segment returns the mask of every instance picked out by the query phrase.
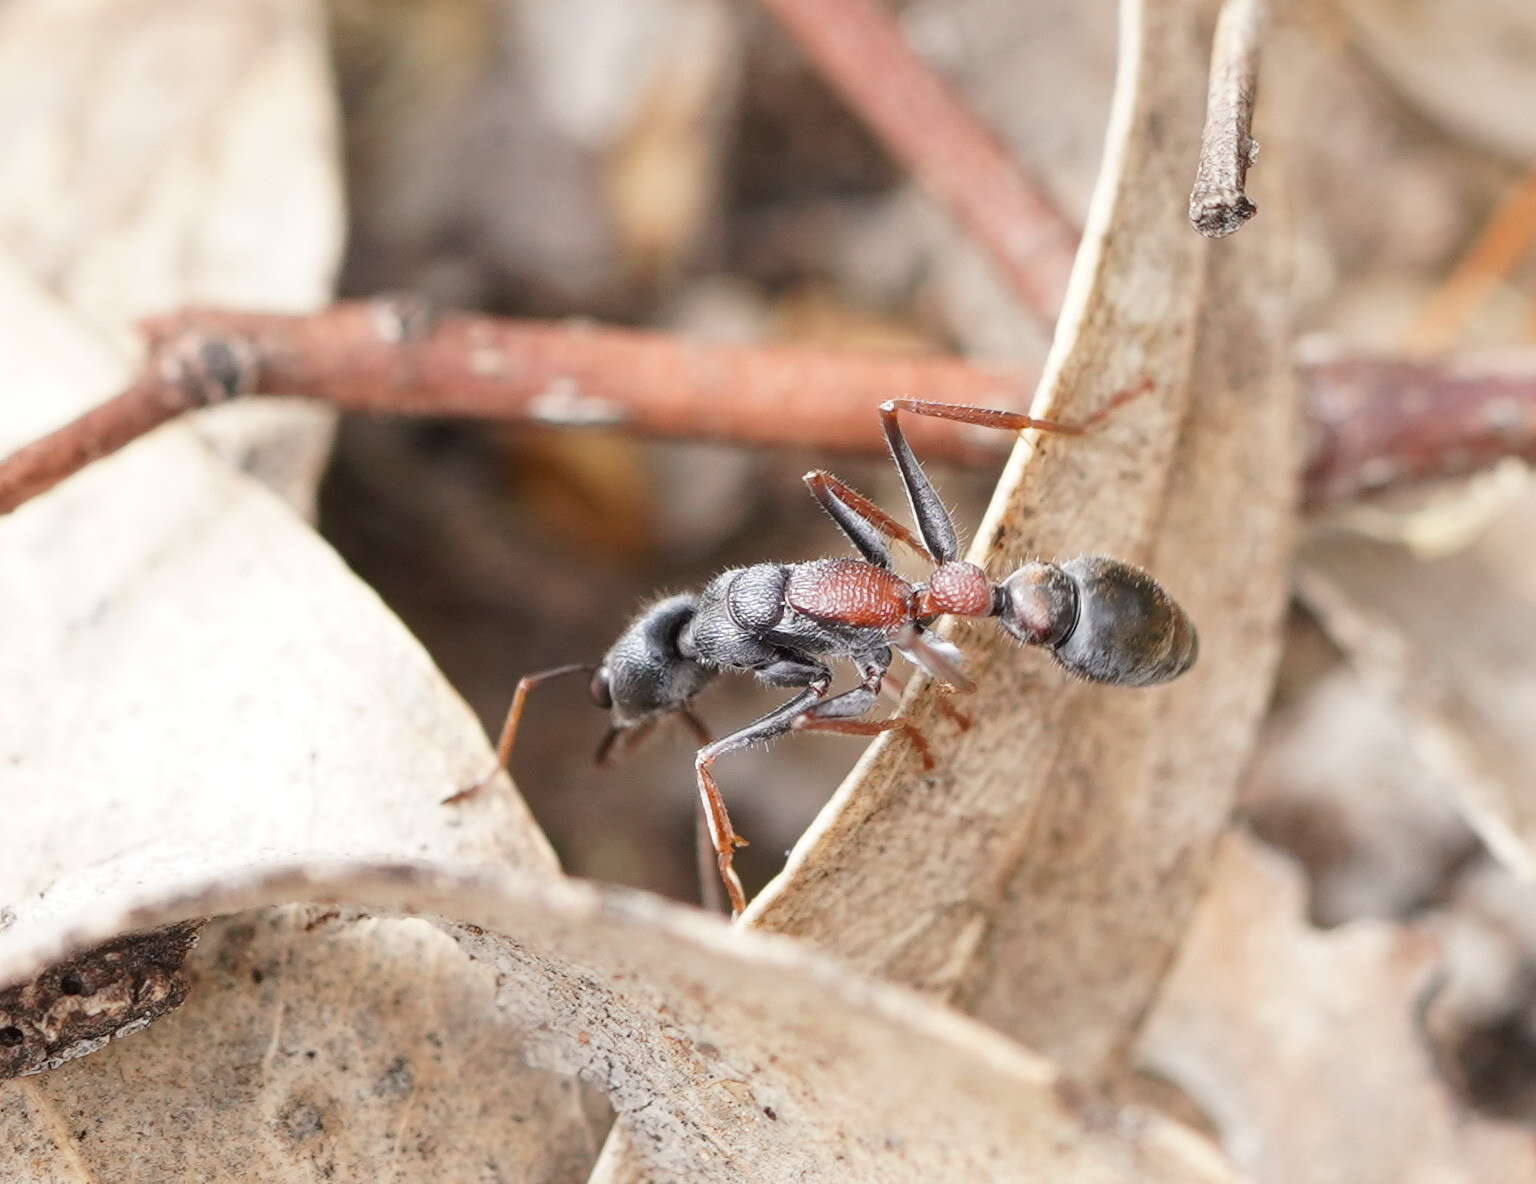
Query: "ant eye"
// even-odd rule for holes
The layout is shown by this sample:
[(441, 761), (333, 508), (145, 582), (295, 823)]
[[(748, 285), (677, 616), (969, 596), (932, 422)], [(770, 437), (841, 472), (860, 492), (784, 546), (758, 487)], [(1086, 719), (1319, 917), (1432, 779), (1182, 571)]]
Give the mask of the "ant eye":
[(609, 672), (606, 666), (601, 666), (594, 673), (590, 686), (590, 695), (595, 705), (603, 709), (610, 709), (613, 704)]

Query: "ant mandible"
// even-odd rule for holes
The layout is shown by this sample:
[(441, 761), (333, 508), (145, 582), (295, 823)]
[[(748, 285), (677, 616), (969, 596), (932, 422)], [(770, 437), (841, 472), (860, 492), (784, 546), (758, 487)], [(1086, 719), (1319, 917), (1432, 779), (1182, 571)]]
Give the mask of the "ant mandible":
[[(1158, 685), (1184, 673), (1197, 658), (1196, 630), (1183, 610), (1146, 572), (1123, 561), (1097, 556), (1027, 563), (998, 583), (959, 555), (959, 540), (952, 520), (911, 449), (897, 418), (902, 412), (1013, 431), (1032, 429), (1080, 435), (1144, 385), (1117, 397), (1083, 424), (1068, 424), (980, 407), (904, 399), (886, 401), (878, 411), (922, 540), (830, 474), (814, 470), (803, 477), (812, 494), (863, 557), (759, 564), (723, 571), (700, 592), (669, 596), (640, 611), (597, 665), (568, 665), (526, 676), (518, 683), (497, 748), (498, 769), (507, 767), (527, 693), (546, 679), (590, 671), (592, 701), (611, 713), (611, 725), (597, 749), (597, 763), (606, 765), (617, 750), (631, 748), (668, 716), (678, 715), (698, 736), (697, 784), (720, 876), (735, 917), (745, 909), (745, 895), (732, 866), (734, 850), (746, 843), (733, 829), (711, 767), (721, 755), (798, 730), (870, 735), (897, 729), (910, 736), (927, 768), (933, 766), (925, 740), (913, 725), (899, 718), (864, 720), (889, 676), (893, 649), (955, 692), (972, 692), (959, 649), (927, 629), (940, 616), (994, 617), (1017, 641), (1046, 648), (1065, 669), (1089, 681), (1127, 686)], [(800, 689), (790, 700), (737, 731), (713, 742), (691, 708), (692, 700), (718, 673), (748, 672), (770, 686)], [(935, 565), (925, 584), (910, 584), (893, 572), (888, 540), (903, 542)], [(859, 686), (828, 698), (832, 677), (828, 662), (848, 660), (862, 675)], [(463, 800), (486, 781), (447, 800)]]

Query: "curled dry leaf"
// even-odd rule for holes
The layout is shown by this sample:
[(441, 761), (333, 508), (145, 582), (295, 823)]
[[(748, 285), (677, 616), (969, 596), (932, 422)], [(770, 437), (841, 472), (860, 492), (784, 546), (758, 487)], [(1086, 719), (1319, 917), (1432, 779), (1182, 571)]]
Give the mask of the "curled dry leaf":
[[(479, 862), (496, 859), (553, 872), (555, 861), (517, 798), (503, 789), (454, 812), (440, 808), (441, 798), (484, 775), (493, 761), (478, 725), (414, 640), (324, 544), (257, 483), (233, 471), (197, 439), (195, 428), (162, 430), (0, 524), (10, 577), (0, 588), (0, 608), (11, 627), (0, 665), (8, 702), (3, 781), (12, 826), (35, 839), (0, 868), (0, 899), (11, 901), (53, 885), (46, 900), (60, 903), (65, 873), (88, 895), (150, 875), (178, 877), (259, 852), (372, 852)], [(44, 341), (70, 356), (51, 371), (39, 357), (28, 392), (57, 375), (71, 382), (93, 356), (102, 375), (117, 368), (13, 276), (0, 278), (4, 347), (12, 358), (25, 358)], [(14, 925), (26, 924), (30, 912), (18, 906)]]
[(100, 1180), (433, 1180), (578, 1181), (595, 1153), (596, 1136), (582, 1119), (578, 1085), (573, 1079), (522, 1069), (522, 1040), (514, 1029), (495, 1022), (496, 972), (467, 958), (449, 937), (420, 920), (365, 920), (341, 910), (297, 907), (248, 913), (208, 923), (190, 960), (188, 1002), (148, 1033), (53, 1072), (12, 1082), (0, 1091), (0, 1147), (16, 1150), (0, 1164), (0, 1176), (13, 1184), (60, 1184)]
[(1201, 124), (1206, 58), (1194, 35), (1194, 5), (1161, 0), (1122, 6), (1122, 60), (1103, 173), (1035, 413), (1071, 421), (1086, 416), (1120, 391), (1147, 382), (1151, 387), (1086, 438), (1042, 438), (1020, 444), (970, 556), (998, 576), (1030, 557), (1103, 553), (1145, 563), (1188, 609), (1202, 632), (1201, 662), (1177, 684), (1149, 691), (1086, 686), (1011, 646), (990, 626), (956, 628), (981, 690), (962, 705), (975, 722), (964, 734), (937, 709), (932, 688), (915, 693), (906, 710), (931, 738), (938, 767), (926, 774), (902, 737), (877, 741), (749, 915), (756, 926), (806, 937), (868, 971), (946, 997), (1089, 1078), (1108, 1071), (1153, 997), (1181, 936), (1268, 689), (1285, 590), (1296, 457), (1292, 384), (1284, 358), (1286, 285), (1276, 277), (1277, 222), (1209, 251), (1183, 220), (1187, 174)]
[[(136, 1131), (138, 1101), (91, 1110), (101, 1083), (83, 1071), (110, 1058), (124, 1073), (147, 1075), (177, 1094), (173, 1075), (188, 1056), (233, 1101), (259, 1094), (265, 1112), (241, 1136), (261, 1136), (261, 1162), (280, 1162), (284, 1140), (329, 1147), (338, 1165), (367, 1148), (409, 1154), (439, 1102), (434, 1032), (445, 1049), (521, 1035), (534, 1061), (607, 1090), (649, 1179), (720, 1181), (860, 1180), (1233, 1181), (1215, 1149), (1167, 1119), (1097, 1109), (1076, 1099), (1047, 1065), (982, 1027), (904, 991), (858, 978), (808, 949), (731, 929), (712, 918), (636, 894), (498, 875), (460, 876), (422, 866), (362, 864), (269, 869), (243, 881), (226, 876), (176, 896), (153, 895), (116, 915), (83, 913), (81, 925), (32, 945), (0, 933), (0, 966), (26, 973), (123, 929), (158, 927), (192, 916), (246, 912), (213, 928), (195, 957), (218, 1002), (208, 1012), (233, 1012), (207, 1033), (188, 1008), (165, 1020), (148, 1036), (37, 1080), (5, 1100), (0, 1122), (37, 1109), (59, 1130), (87, 1111), (105, 1134)], [(384, 1002), (365, 941), (341, 964), (357, 987), (355, 997), (320, 991), (296, 989), (315, 967), (291, 915), (247, 912), (286, 899), (433, 916), (496, 974), (500, 994), (471, 1027), (461, 1010), (423, 1017), (410, 999)], [(270, 984), (251, 980), (273, 958), (273, 973), (293, 972), (292, 989), (269, 1030), (254, 1030), (253, 1005)], [(362, 1016), (364, 1033), (379, 1006), (388, 1014), (392, 1037), (381, 1052), (328, 1012), (334, 1006)], [(93, 1153), (91, 1141), (55, 1152), (24, 1122), (16, 1133), (49, 1168)], [(359, 1057), (340, 1077), (315, 1077), (305, 1048), (324, 1058)], [(424, 1090), (420, 1122), (402, 1110), (400, 1093)], [(214, 1167), (222, 1152), (203, 1148), (198, 1159), (162, 1162)], [(254, 1091), (241, 1074), (271, 1081), (271, 1092)], [(409, 1159), (373, 1162), (373, 1179), (395, 1162), (418, 1166)]]
[(1148, 1066), (1182, 1086), (1214, 1118), (1233, 1157), (1260, 1182), (1308, 1184), (1347, 1180), (1354, 1184), (1518, 1184), (1536, 1179), (1536, 1145), (1528, 1131), (1482, 1120), (1459, 1106), (1436, 1071), (1418, 1016), (1439, 961), (1437, 942), (1428, 930), (1364, 920), (1324, 933), (1305, 924), (1301, 877), (1287, 859), (1236, 832), (1225, 843), (1212, 870), (1210, 886), (1162, 1000), (1149, 1022), (1141, 1052)]
[(1363, 675), (1400, 703), (1414, 723), (1413, 739), (1428, 762), (1459, 788), (1466, 817), (1497, 856), (1525, 877), (1536, 871), (1536, 802), (1530, 794), (1531, 769), (1536, 766), (1536, 738), (1529, 723), (1536, 717), (1536, 639), (1529, 625), (1533, 571), (1529, 544), (1536, 527), (1536, 494), (1526, 492), (1500, 513), (1470, 547), (1453, 553), (1421, 558), (1405, 547), (1362, 538), (1350, 531), (1319, 532), (1300, 552), (1299, 586), (1302, 596)]
[[(116, 900), (293, 853), (377, 852), (462, 866), (513, 863), (534, 874), (554, 875), (554, 857), (516, 797), (504, 790), (454, 812), (438, 800), (488, 769), (492, 756), (475, 721), (403, 628), (286, 506), (224, 459), (265, 476), (299, 505), (312, 502), (327, 422), (275, 408), (238, 408), (162, 430), (0, 523), (1, 686), (0, 793), (13, 842), (0, 869), (0, 928), (11, 942), (47, 941), (64, 919), (113, 911)], [(195, 299), (305, 309), (325, 297), (338, 245), (337, 188), (319, 12), (301, 0), (197, 8), (140, 0), (61, 6), (37, 2), (6, 5), (0, 24), (8, 138), (0, 227), (18, 255), (0, 254), (0, 348), (9, 370), (0, 401), (0, 444), (21, 443), (110, 393), (131, 367), (102, 340), (144, 309)], [(98, 1178), (165, 1178), (162, 1164), (274, 1163), (265, 1179), (310, 1178), (350, 1154), (321, 1139), (273, 1151), (267, 1105), (287, 1087), (277, 1064), (289, 1013), (331, 1024), (352, 1006), (367, 1022), (334, 1038), (355, 1041), (348, 1056), (311, 1069), (308, 1086), (367, 1094), (338, 1064), (360, 1074), (431, 1028), (431, 1007), (463, 1013), (484, 972), (453, 945), (426, 952), (416, 925), (347, 920), (309, 937), (312, 960), (283, 985), (219, 1011), (220, 966), (181, 967), (187, 932), (102, 930), (110, 944), (36, 974), (5, 966), (0, 1045), (6, 1072), (24, 1072), (102, 1048), (64, 1070), (91, 1117), (76, 1127), (48, 1099), (48, 1075), (0, 1083), (6, 1147), (32, 1149), (36, 1180), (72, 1179), (88, 1161)], [(530, 1164), (592, 1141), (566, 1082), (528, 1071), (510, 1053), (491, 1065), (472, 1047), (441, 1050), (432, 1070), (453, 1083), (493, 1069), (477, 1095), (506, 1105), (465, 1148), (496, 1142), (504, 1162)], [(456, 1148), (435, 1140), (399, 1153), (427, 1178), (460, 1175)], [(198, 1013), (161, 1046), (150, 1033), (101, 1049), (171, 1009), (190, 990)], [(445, 1133), (458, 1130), (434, 1088), (406, 1107)], [(117, 1054), (144, 1065), (143, 1087), (125, 1101)], [(271, 1056), (207, 1058), (207, 1048), (268, 1048)], [(419, 998), (424, 967), (433, 973), (438, 995)], [(384, 1114), (357, 1101), (359, 1125)]]

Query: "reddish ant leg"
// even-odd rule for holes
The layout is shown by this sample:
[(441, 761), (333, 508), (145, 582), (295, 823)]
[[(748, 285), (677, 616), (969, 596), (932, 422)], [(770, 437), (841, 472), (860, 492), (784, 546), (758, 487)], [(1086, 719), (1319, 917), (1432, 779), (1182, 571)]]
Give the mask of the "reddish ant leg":
[(804, 475), (803, 480), (818, 502), (869, 561), (879, 566), (890, 566), (890, 557), (879, 538), (869, 538), (867, 528), (872, 528), (876, 535), (905, 544), (920, 558), (926, 560), (931, 558), (923, 543), (906, 528), (865, 497), (828, 472), (814, 469)]
[[(719, 913), (724, 911), (726, 902), (718, 869), (709, 820), (702, 810), (695, 810), (695, 853), (699, 886), (699, 905), (708, 912)], [(692, 734), (699, 748), (707, 747), (713, 740), (708, 728), (692, 708), (684, 708), (679, 713), (680, 719)]]
[(935, 767), (931, 750), (926, 738), (917, 726), (899, 717), (892, 717), (876, 721), (803, 716), (793, 725), (797, 730), (863, 736), (873, 736), (895, 730), (905, 733), (917, 751), (926, 771)]
[(544, 682), (577, 672), (590, 672), (595, 668), (590, 664), (572, 664), (542, 671), (522, 677), (517, 685), (498, 741), (494, 767), (476, 782), (442, 800), (443, 805), (459, 804), (478, 794), (501, 772), (507, 769), (526, 700), (530, 691)]
[[(957, 708), (946, 698), (941, 698), (936, 701), (936, 709), (962, 731), (968, 731), (973, 722), (969, 716)], [(887, 672), (880, 688), (899, 702), (907, 687), (907, 681)]]

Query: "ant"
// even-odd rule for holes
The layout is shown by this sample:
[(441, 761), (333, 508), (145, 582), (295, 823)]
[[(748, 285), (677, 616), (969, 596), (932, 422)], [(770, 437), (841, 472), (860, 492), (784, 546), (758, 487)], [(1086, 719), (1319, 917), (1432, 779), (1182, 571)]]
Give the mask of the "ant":
[[(902, 718), (864, 719), (881, 691), (895, 685), (888, 672), (895, 650), (956, 693), (973, 691), (959, 650), (927, 628), (940, 616), (993, 617), (1018, 641), (1047, 648), (1064, 669), (1091, 682), (1143, 687), (1172, 680), (1190, 668), (1197, 656), (1196, 630), (1179, 605), (1142, 569), (1099, 555), (1027, 563), (999, 582), (961, 558), (954, 523), (910, 447), (897, 418), (901, 412), (1008, 430), (1081, 434), (1149, 384), (1122, 393), (1082, 424), (1069, 424), (986, 408), (907, 399), (889, 400), (878, 407), (884, 431), (922, 539), (827, 472), (814, 470), (803, 477), (813, 496), (863, 557), (760, 564), (724, 571), (699, 592), (669, 596), (640, 611), (597, 665), (567, 665), (523, 677), (517, 686), (498, 745), (498, 769), (507, 767), (527, 693), (546, 680), (578, 672), (591, 673), (591, 699), (612, 718), (596, 753), (599, 765), (639, 742), (667, 716), (678, 715), (699, 738), (695, 770), (708, 833), (734, 917), (745, 909), (745, 894), (732, 866), (735, 848), (746, 844), (734, 831), (711, 767), (724, 754), (798, 730), (871, 736), (896, 729), (908, 735), (928, 769), (933, 765), (923, 734)], [(766, 685), (799, 689), (788, 701), (737, 731), (712, 742), (691, 701), (717, 674), (727, 671), (751, 673)], [(901, 542), (935, 565), (926, 582), (912, 585), (893, 572), (889, 541)], [(857, 687), (830, 697), (829, 661), (852, 662), (862, 678)], [(448, 798), (463, 801), (486, 782)]]

